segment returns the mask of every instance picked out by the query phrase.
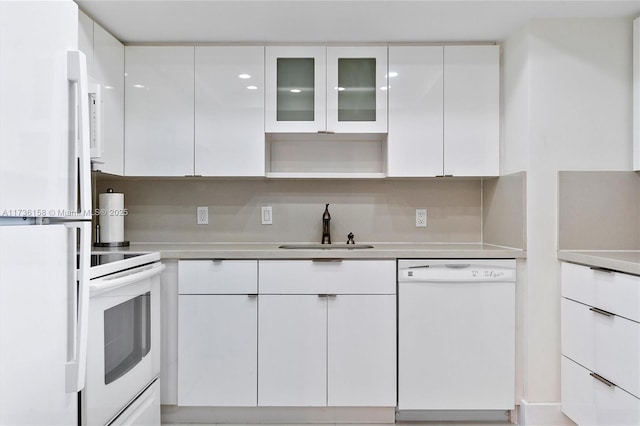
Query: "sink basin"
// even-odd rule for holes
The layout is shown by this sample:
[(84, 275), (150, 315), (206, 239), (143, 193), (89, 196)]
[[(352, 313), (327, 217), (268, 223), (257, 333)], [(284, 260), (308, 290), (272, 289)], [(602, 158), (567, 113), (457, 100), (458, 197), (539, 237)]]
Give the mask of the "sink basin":
[(309, 243), (305, 244), (285, 244), (278, 247), (282, 249), (317, 250), (334, 250), (339, 249), (343, 250), (362, 249), (370, 249), (374, 247), (372, 245), (364, 244), (350, 244), (348, 245), (343, 243), (337, 244), (320, 244)]

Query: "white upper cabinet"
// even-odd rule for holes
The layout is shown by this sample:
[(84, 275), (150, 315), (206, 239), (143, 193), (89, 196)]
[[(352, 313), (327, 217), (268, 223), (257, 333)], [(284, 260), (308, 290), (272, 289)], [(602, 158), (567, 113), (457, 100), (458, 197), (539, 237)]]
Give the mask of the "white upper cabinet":
[(444, 134), (443, 129), (443, 91), (444, 87), (443, 46), (389, 46), (389, 121), (388, 148), (388, 176), (397, 177), (419, 177), (443, 175)]
[(390, 46), (389, 51), (389, 97), (388, 176), (396, 177), (465, 176), (494, 176), (499, 174), (499, 47), (492, 45), (468, 46)]
[(463, 176), (499, 176), (499, 45), (487, 45), (485, 46), (444, 46), (444, 175)]
[(386, 82), (387, 64), (387, 46), (367, 47), (282, 46), (266, 46), (265, 132), (273, 133), (385, 133), (387, 128), (387, 86)]
[(124, 170), (124, 47), (122, 43), (97, 24), (94, 24), (94, 37), (93, 78), (100, 86), (102, 104), (100, 133), (102, 151), (99, 160), (94, 164), (94, 168), (110, 174), (123, 175)]
[(265, 78), (266, 82), (265, 99), (265, 132), (270, 133), (312, 133), (326, 131), (326, 46), (267, 46), (265, 52)]
[(387, 133), (387, 46), (361, 47), (341, 47), (329, 46), (327, 52), (327, 131), (338, 133)]
[(264, 125), (264, 46), (197, 46), (195, 50), (195, 174), (205, 176), (265, 176)]
[(95, 108), (97, 124), (93, 129), (92, 138), (92, 155), (93, 169), (121, 176), (124, 172), (124, 47), (122, 43), (101, 27), (85, 14), (79, 11), (79, 48), (87, 56), (87, 72), (90, 79), (89, 92), (100, 94), (95, 100), (101, 103)]
[(125, 174), (129, 176), (181, 176), (194, 175), (194, 46), (127, 46), (125, 50), (126, 58), (125, 122)]
[(91, 76), (93, 73), (93, 56), (94, 34), (94, 21), (88, 16), (80, 10), (78, 10), (78, 18), (79, 22), (78, 31), (78, 49), (85, 54), (87, 65), (87, 74)]

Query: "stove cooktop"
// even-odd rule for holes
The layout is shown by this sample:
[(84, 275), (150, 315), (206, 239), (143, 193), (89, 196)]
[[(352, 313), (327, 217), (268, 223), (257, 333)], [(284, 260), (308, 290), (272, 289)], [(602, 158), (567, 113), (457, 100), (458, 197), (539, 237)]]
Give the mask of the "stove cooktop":
[(92, 252), (91, 257), (90, 279), (91, 279), (127, 270), (151, 263), (159, 261), (161, 256), (156, 252)]
[(131, 259), (145, 254), (147, 253), (92, 253), (91, 258), (91, 267), (98, 266), (127, 259)]

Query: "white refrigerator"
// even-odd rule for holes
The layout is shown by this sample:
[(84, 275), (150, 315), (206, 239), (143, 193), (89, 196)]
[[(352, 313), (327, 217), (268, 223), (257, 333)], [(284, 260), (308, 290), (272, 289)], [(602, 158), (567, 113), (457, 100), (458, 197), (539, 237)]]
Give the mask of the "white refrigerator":
[(78, 393), (85, 385), (88, 290), (91, 242), (91, 185), (88, 140), (88, 119), (86, 71), (86, 58), (78, 50), (78, 8), (73, 1), (0, 1), (0, 425), (74, 425), (78, 423)]

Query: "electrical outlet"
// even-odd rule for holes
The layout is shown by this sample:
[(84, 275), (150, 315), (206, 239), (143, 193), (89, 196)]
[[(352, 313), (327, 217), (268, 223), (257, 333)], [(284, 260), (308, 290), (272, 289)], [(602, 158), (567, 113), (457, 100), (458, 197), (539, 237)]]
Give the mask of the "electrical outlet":
[(197, 224), (202, 225), (207, 225), (208, 223), (208, 207), (204, 206), (206, 207), (197, 207)]
[(416, 209), (415, 224), (416, 227), (426, 227), (427, 225), (427, 210), (425, 209)]
[(272, 210), (272, 206), (262, 206), (261, 209), (261, 224), (264, 225), (271, 225), (272, 223), (273, 215)]

